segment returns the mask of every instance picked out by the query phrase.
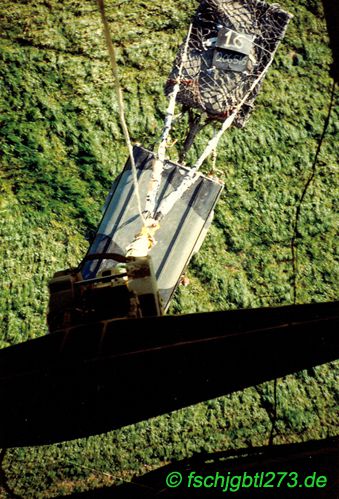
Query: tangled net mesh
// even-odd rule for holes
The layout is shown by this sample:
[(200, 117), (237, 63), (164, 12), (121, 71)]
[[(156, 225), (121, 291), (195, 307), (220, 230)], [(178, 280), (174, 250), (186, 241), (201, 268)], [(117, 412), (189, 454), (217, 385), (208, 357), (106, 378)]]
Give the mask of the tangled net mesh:
[(254, 101), (260, 89), (263, 80), (260, 76), (272, 61), (276, 48), (284, 36), (291, 15), (283, 10), (276, 4), (271, 4), (258, 0), (202, 0), (192, 21), (192, 30), (185, 59), (183, 62), (184, 44), (180, 48), (165, 88), (165, 94), (170, 95), (177, 78), (181, 61), (183, 64), (177, 101), (189, 108), (196, 108), (206, 113), (210, 119), (225, 120), (242, 101), (244, 101), (233, 123), (236, 127), (243, 127), (254, 106)]

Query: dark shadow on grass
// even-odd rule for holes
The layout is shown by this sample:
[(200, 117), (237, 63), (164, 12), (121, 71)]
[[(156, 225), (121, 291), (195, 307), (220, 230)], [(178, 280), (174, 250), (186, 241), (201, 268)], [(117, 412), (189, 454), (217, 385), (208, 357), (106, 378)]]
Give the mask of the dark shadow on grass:
[(339, 11), (337, 2), (330, 0), (323, 0), (324, 9), (328, 32), (330, 39), (330, 45), (333, 53), (333, 57), (334, 61), (331, 70), (331, 74), (337, 84), (339, 80), (339, 36), (338, 32), (339, 20)]

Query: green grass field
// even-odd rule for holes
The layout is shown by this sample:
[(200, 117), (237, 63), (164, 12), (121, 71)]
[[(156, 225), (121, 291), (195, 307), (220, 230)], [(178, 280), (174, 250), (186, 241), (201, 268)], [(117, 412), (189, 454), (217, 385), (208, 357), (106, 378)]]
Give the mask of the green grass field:
[[(117, 103), (98, 11), (95, 0), (3, 0), (0, 7), (0, 314), (0, 344), (2, 348), (46, 334), (47, 284), (54, 272), (77, 264), (85, 253), (101, 216), (101, 209), (113, 179), (122, 170), (127, 154), (118, 120)], [(334, 106), (316, 166), (314, 160), (330, 104), (332, 81), (329, 73), (332, 59), (321, 0), (281, 0), (281, 5), (294, 16), (256, 102), (256, 107), (245, 129), (231, 129), (222, 140), (218, 152), (217, 167), (225, 185), (209, 235), (188, 269), (189, 287), (179, 287), (170, 310), (172, 314), (290, 304), (336, 300), (338, 296), (338, 259), (335, 244), (338, 173), (336, 142), (338, 138), (338, 109)], [(0, 499), (9, 497), (6, 487), (25, 499), (46, 498), (129, 480), (163, 464), (195, 453), (268, 444), (273, 410), (273, 381), (100, 436), (45, 447), (7, 450), (1, 468)], [(163, 88), (173, 60), (197, 4), (193, 0), (160, 2), (155, 0), (116, 3), (106, 0), (107, 11), (117, 52), (126, 105), (126, 113), (132, 140), (152, 149), (158, 141), (166, 106)], [(337, 435), (335, 364), (321, 366), (278, 380), (276, 443), (295, 442)], [(193, 161), (212, 133), (211, 128), (199, 136), (188, 158)], [(176, 145), (168, 151), (172, 160), (179, 158)], [(291, 244), (294, 237), (298, 257), (293, 262)], [(180, 127), (172, 138), (183, 136)], [(208, 161), (203, 171), (208, 172), (211, 165)], [(300, 199), (310, 178), (304, 198)], [(294, 227), (299, 210), (297, 231)]]

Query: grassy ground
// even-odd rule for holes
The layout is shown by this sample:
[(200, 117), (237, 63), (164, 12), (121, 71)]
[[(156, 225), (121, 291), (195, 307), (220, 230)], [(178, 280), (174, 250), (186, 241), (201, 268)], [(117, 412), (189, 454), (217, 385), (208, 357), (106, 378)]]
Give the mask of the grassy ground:
[[(0, 175), (0, 314), (0, 347), (5, 347), (46, 333), (47, 282), (55, 271), (77, 264), (86, 250), (101, 215), (101, 208), (113, 178), (121, 170), (127, 154), (117, 117), (117, 104), (95, 1), (65, 0), (3, 0), (0, 7), (0, 142), (1, 154)], [(329, 70), (332, 59), (320, 0), (282, 0), (281, 5), (295, 15), (257, 100), (256, 108), (245, 130), (231, 129), (220, 143), (217, 167), (226, 184), (212, 227), (199, 254), (193, 260), (188, 273), (191, 284), (178, 290), (170, 314), (294, 303), (294, 294), (298, 303), (328, 301), (337, 298), (337, 259), (335, 251), (335, 207), (338, 191), (335, 143), (339, 116), (334, 109), (315, 168), (313, 163), (329, 107), (331, 82)], [(1, 467), (10, 487), (24, 498), (44, 498), (125, 480), (170, 461), (197, 452), (266, 444), (270, 435), (273, 406), (273, 382), (100, 436), (46, 447), (8, 450)], [(158, 139), (166, 104), (162, 89), (179, 43), (183, 38), (196, 2), (121, 1), (118, 9), (112, 0), (105, 1), (117, 51), (126, 100), (127, 118), (132, 139), (151, 149)], [(335, 401), (335, 365), (326, 365), (279, 380), (276, 443), (306, 440), (336, 434)], [(211, 134), (211, 129), (199, 137), (189, 159), (195, 158)], [(291, 240), (295, 239), (298, 261), (292, 259)], [(177, 159), (176, 145), (170, 150), (171, 159)], [(312, 179), (300, 204), (308, 179)], [(0, 497), (6, 497), (6, 491), (0, 487)]]

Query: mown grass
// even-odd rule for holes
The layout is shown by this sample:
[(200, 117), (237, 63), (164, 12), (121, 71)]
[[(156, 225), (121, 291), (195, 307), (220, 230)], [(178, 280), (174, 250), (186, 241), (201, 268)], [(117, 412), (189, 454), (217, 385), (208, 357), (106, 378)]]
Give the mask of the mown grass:
[[(1, 161), (0, 208), (1, 313), (0, 346), (5, 347), (46, 333), (47, 284), (54, 271), (78, 264), (100, 219), (100, 211), (113, 178), (122, 168), (127, 155), (117, 116), (117, 104), (95, 1), (65, 0), (3, 1), (0, 8)], [(293, 303), (294, 283), (298, 303), (329, 301), (337, 298), (337, 257), (335, 251), (335, 205), (338, 195), (336, 152), (337, 112), (333, 112), (311, 184), (302, 203), (296, 241), (298, 253), (297, 275), (294, 271), (291, 248), (298, 202), (314, 168), (313, 162), (329, 106), (331, 54), (320, 0), (283, 0), (282, 5), (295, 15), (257, 100), (256, 108), (245, 130), (232, 129), (225, 135), (219, 148), (217, 167), (226, 185), (216, 211), (214, 223), (199, 254), (194, 257), (188, 272), (191, 284), (177, 291), (170, 313), (180, 313)], [(126, 480), (169, 461), (197, 452), (266, 444), (270, 435), (274, 383), (269, 383), (99, 436), (56, 445), (7, 451), (2, 467), (12, 490), (26, 498), (51, 497)], [(113, 1), (106, 0), (126, 101), (126, 113), (132, 139), (151, 149), (158, 139), (166, 106), (163, 87), (179, 43), (183, 38), (196, 2), (169, 0), (166, 4), (156, 1), (121, 2), (117, 10)], [(299, 441), (336, 434), (335, 397), (335, 364), (326, 365), (278, 380), (278, 414), (276, 442)], [(199, 136), (187, 160), (192, 162), (213, 131), (209, 130)], [(179, 157), (176, 145), (169, 151), (172, 159)], [(182, 136), (181, 128), (173, 136)], [(7, 495), (0, 487), (0, 497)]]

